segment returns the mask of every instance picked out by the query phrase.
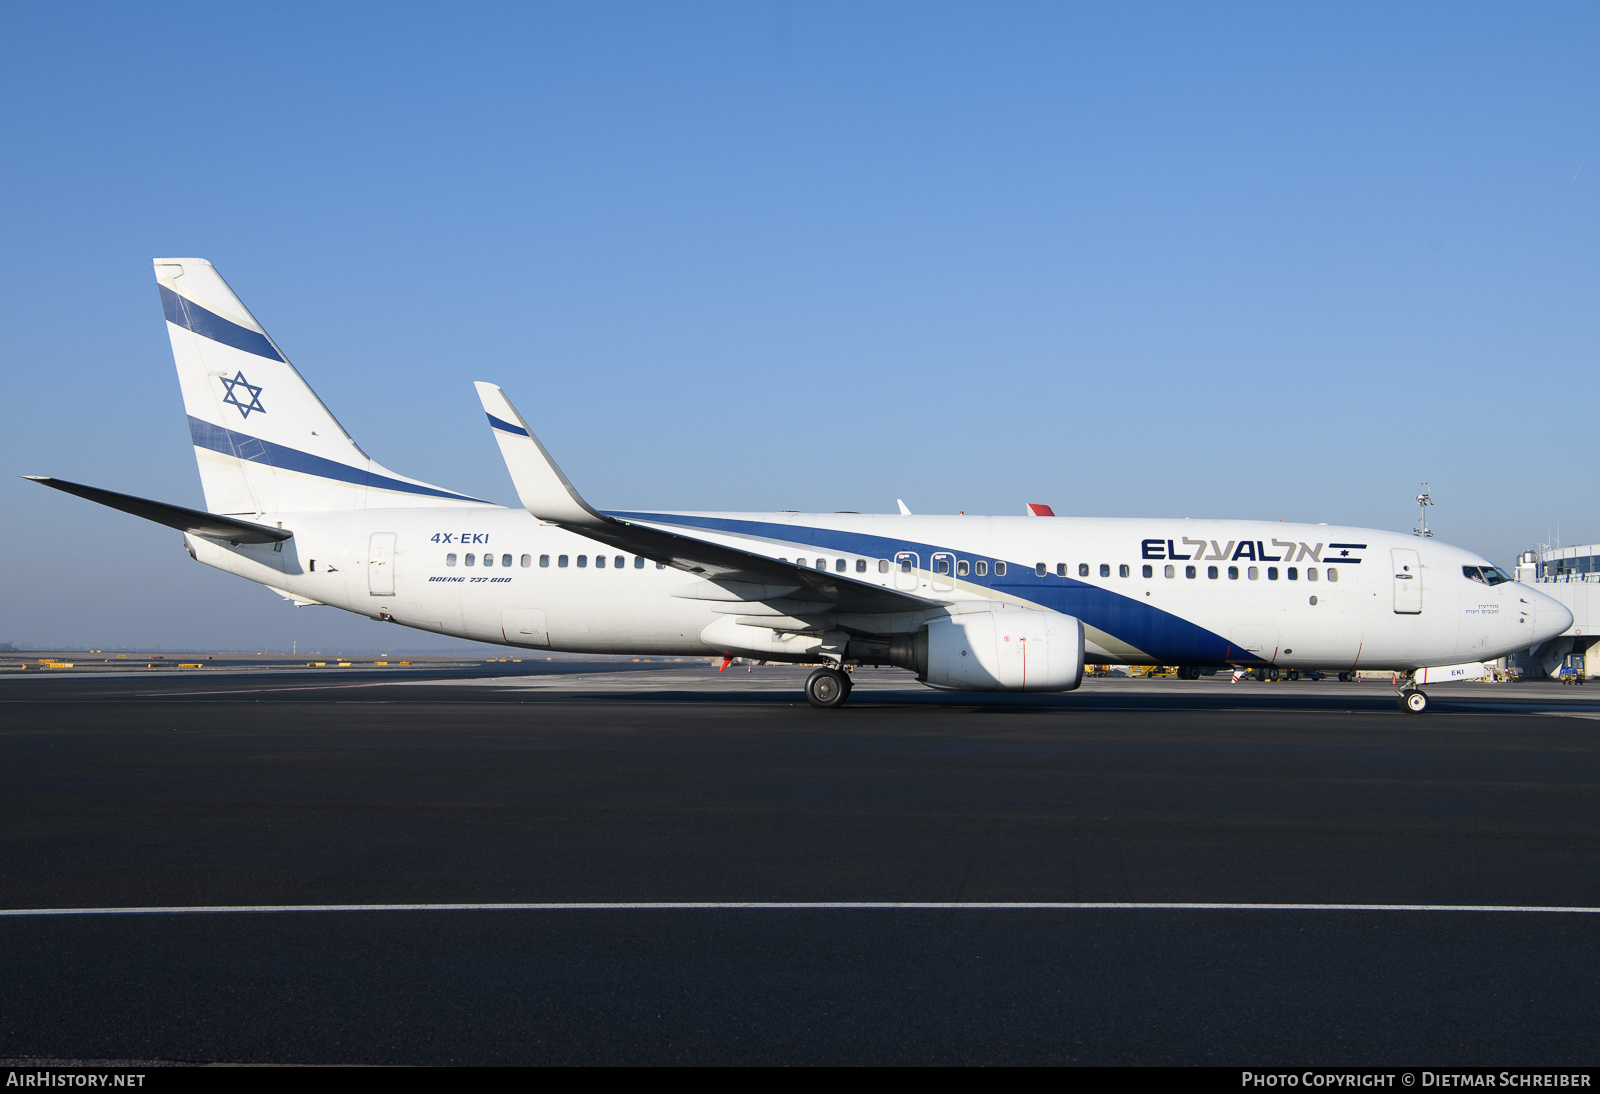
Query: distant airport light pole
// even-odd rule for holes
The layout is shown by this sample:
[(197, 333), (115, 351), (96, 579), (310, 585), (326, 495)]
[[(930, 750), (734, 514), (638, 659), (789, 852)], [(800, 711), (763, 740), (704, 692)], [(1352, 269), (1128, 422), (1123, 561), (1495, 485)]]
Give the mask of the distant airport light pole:
[(1434, 504), (1431, 498), (1427, 482), (1422, 482), (1423, 492), (1413, 499), (1419, 504), (1419, 520), (1418, 525), (1414, 530), (1414, 535), (1425, 538), (1432, 538), (1433, 534), (1428, 526), (1426, 516), (1426, 508)]

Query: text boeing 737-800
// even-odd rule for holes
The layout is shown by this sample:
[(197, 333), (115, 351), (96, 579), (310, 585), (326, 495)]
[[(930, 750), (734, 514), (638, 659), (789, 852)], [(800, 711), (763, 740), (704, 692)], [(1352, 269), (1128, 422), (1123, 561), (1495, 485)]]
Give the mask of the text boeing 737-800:
[(185, 257), (154, 262), (208, 511), (202, 512), (45, 477), (35, 481), (180, 529), (194, 559), (272, 588), (297, 605), (321, 604), (444, 635), (542, 650), (643, 655), (719, 655), (821, 665), (805, 684), (809, 702), (831, 708), (849, 697), (851, 664), (898, 665), (934, 688), (982, 691), (1065, 691), (1078, 687), (1086, 663), (1301, 669), (1383, 669), (1406, 673), (1402, 707), (1425, 709), (1420, 683), (1481, 676), (1483, 661), (1550, 640), (1572, 624), (1562, 604), (1510, 579), (1481, 556), (1435, 541), (1370, 529), (1227, 520), (1159, 520), (834, 514), (599, 511), (580, 496), (499, 387), (479, 382), (478, 393), (524, 509), (510, 509), (388, 471), (355, 444), (209, 262)]

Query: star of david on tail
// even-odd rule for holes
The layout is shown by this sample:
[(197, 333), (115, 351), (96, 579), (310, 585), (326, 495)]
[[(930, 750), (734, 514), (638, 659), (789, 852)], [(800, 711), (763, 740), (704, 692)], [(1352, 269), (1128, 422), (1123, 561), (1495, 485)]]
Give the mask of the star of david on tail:
[[(259, 397), (263, 387), (248, 383), (240, 370), (233, 379), (222, 377), (221, 382), (228, 391), (221, 401), (233, 405), (240, 410), (242, 416), (247, 419), (251, 411), (266, 413)], [(237, 392), (241, 387), (247, 392), (249, 401), (245, 402), (238, 399)]]

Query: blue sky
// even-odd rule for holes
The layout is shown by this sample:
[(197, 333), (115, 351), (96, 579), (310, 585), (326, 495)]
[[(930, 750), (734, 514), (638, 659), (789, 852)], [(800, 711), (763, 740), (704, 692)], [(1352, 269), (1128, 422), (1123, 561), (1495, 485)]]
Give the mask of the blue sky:
[[(502, 383), (588, 497), (604, 507), (858, 510), (1015, 513), (1040, 500), (1064, 514), (1304, 519), (1410, 529), (1419, 480), (1432, 482), (1438, 535), (1504, 562), (1558, 528), (1565, 543), (1600, 541), (1592, 465), (1600, 259), (1600, 9), (1591, 4), (746, 4), (28, 6), (6, 11), (0, 69), (1, 465), (197, 506), (201, 497), (148, 260), (160, 254), (211, 259), (360, 443), (393, 469), (481, 496), (515, 502), (469, 381)], [(173, 533), (6, 476), (0, 641), (105, 646), (374, 647), (376, 624), (320, 609), (292, 609), (268, 592), (192, 564)]]

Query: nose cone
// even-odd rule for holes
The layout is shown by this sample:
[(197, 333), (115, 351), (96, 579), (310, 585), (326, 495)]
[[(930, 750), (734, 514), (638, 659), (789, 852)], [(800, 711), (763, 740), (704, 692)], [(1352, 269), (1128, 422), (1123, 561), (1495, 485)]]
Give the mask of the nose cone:
[(1546, 594), (1530, 589), (1530, 598), (1535, 609), (1533, 624), (1540, 643), (1563, 633), (1574, 625), (1574, 614), (1561, 602)]

